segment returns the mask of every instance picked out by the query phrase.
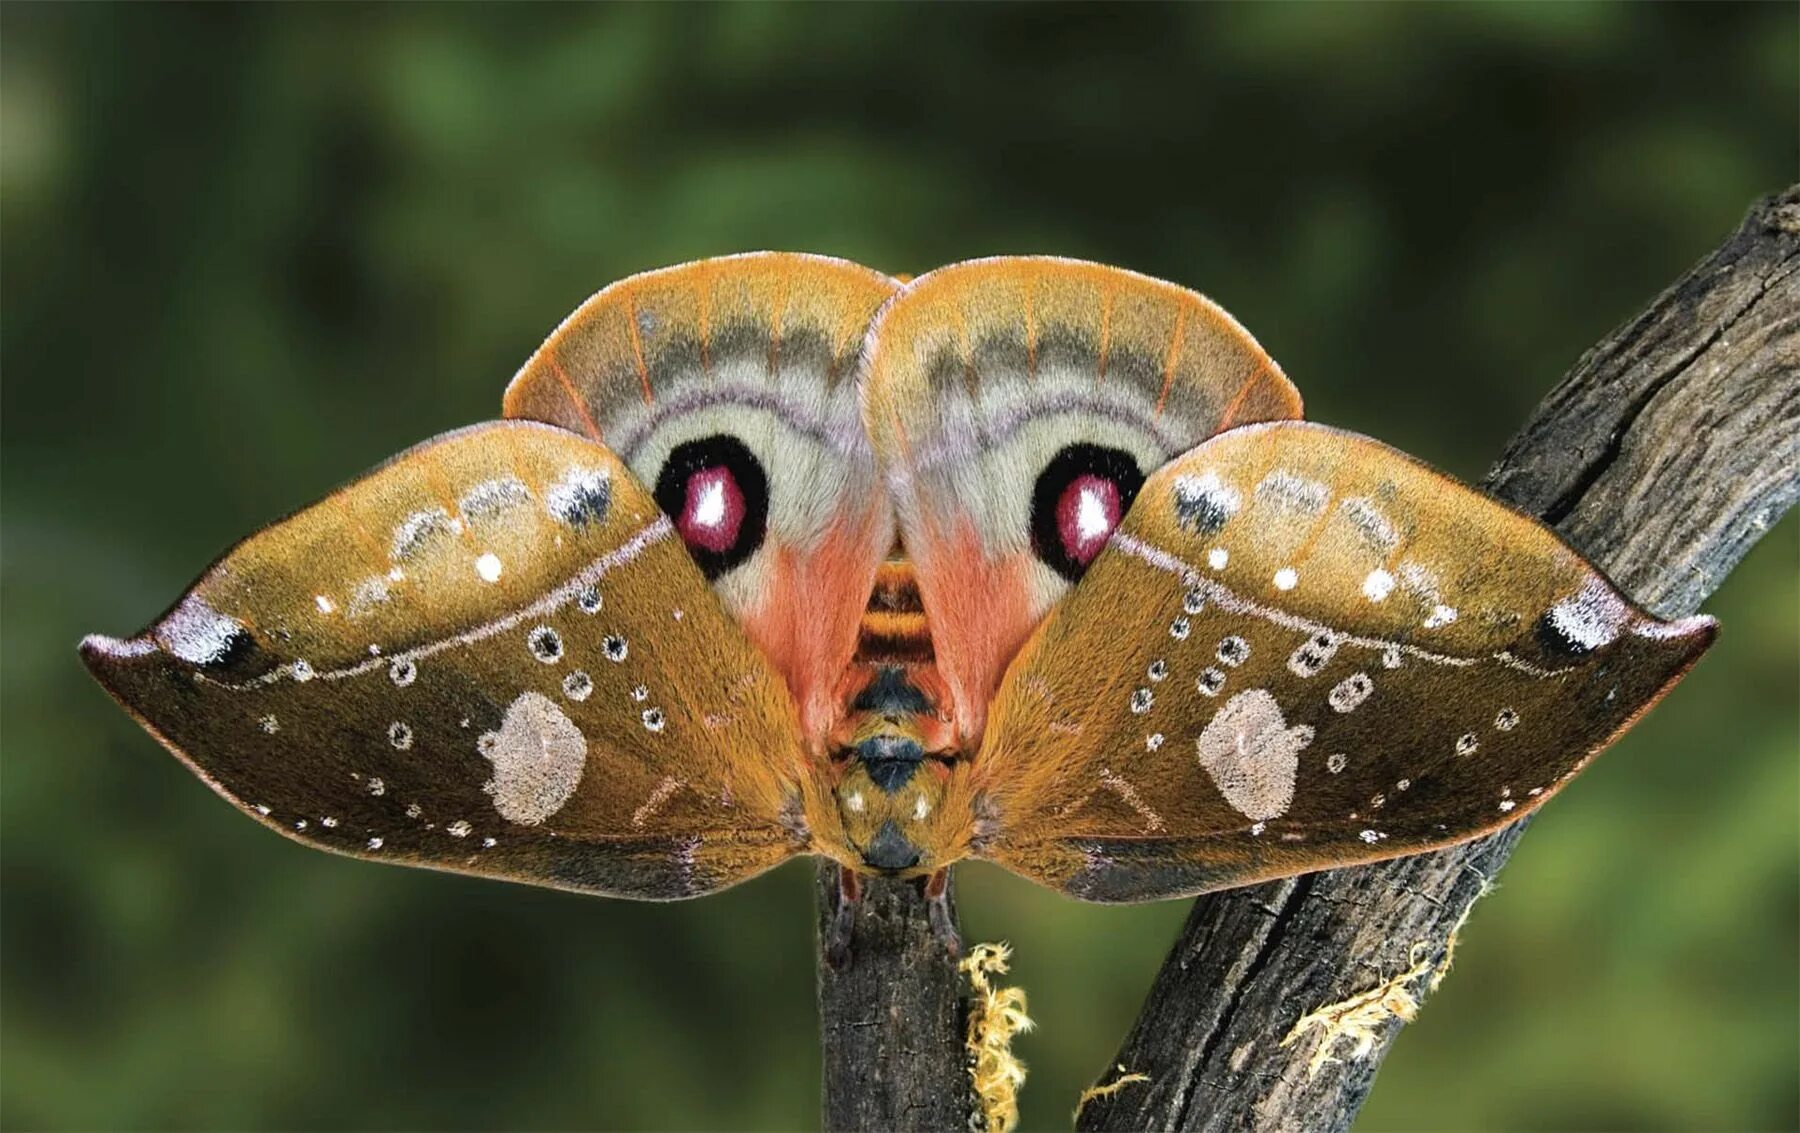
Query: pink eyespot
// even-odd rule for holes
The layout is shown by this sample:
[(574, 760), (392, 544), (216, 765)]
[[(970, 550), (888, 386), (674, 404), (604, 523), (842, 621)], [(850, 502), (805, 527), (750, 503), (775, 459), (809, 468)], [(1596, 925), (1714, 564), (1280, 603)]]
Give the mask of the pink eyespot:
[(1056, 516), (1059, 539), (1065, 556), (1084, 569), (1100, 551), (1122, 518), (1123, 510), (1120, 489), (1114, 481), (1088, 472), (1079, 475), (1065, 488), (1058, 502)]
[(721, 554), (735, 548), (746, 511), (744, 497), (731, 470), (721, 465), (696, 471), (687, 480), (685, 505), (675, 521), (683, 541), (691, 547)]

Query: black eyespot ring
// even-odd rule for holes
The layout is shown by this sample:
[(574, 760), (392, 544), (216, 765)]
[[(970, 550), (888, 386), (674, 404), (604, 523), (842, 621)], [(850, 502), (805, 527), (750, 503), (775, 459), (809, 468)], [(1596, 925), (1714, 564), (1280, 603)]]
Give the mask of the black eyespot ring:
[(1059, 507), (1067, 490), (1082, 476), (1094, 476), (1110, 483), (1118, 493), (1118, 520), (1122, 521), (1146, 479), (1133, 456), (1123, 450), (1079, 442), (1065, 447), (1051, 459), (1037, 478), (1033, 493), (1030, 524), (1033, 550), (1041, 561), (1071, 582), (1076, 581), (1085, 573), (1089, 561), (1077, 557), (1077, 548), (1070, 545), (1060, 525)]
[[(672, 449), (659, 472), (653, 495), (661, 509), (676, 521), (692, 558), (710, 581), (747, 561), (760, 547), (766, 535), (769, 500), (767, 476), (758, 458), (736, 437), (720, 434), (683, 443)], [(689, 483), (699, 473), (723, 469), (742, 501), (742, 514), (731, 517), (736, 523), (736, 534), (727, 547), (700, 545), (684, 527), (683, 518), (689, 503)]]

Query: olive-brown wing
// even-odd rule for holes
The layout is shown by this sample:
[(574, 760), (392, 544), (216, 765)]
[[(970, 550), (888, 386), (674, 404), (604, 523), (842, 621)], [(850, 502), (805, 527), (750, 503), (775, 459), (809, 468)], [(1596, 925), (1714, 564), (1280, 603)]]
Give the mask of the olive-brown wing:
[(1244, 427), (1208, 441), (1151, 477), (1119, 532), (1009, 670), (972, 776), (982, 827), (971, 832), (974, 853), (1089, 900), (1136, 900), (1169, 897), (1394, 856), (1470, 839), (1517, 819), (1543, 803), (1664, 693), (1697, 659), (1715, 635), (1710, 617), (1666, 623), (1639, 609), (1549, 529), (1372, 440), (1298, 422)]
[(164, 616), (133, 639), (88, 638), (81, 654), (97, 678), (143, 725), (220, 794), (269, 827), (316, 847), (366, 858), (623, 896), (668, 900), (703, 893), (759, 873), (807, 846), (793, 815), (805, 785), (795, 709), (782, 683), (725, 612), (644, 488), (606, 447), (543, 424), (512, 422), (481, 425), (427, 442), (232, 549)]

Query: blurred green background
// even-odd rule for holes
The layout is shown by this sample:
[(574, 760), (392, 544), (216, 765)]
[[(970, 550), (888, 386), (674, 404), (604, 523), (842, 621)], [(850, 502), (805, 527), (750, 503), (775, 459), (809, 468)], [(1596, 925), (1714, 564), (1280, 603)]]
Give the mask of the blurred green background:
[[(1120, 264), (1207, 290), (1253, 330), (1306, 392), (1311, 417), (1374, 434), (1473, 479), (1565, 367), (1733, 229), (1751, 201), (1797, 176), (1800, 8), (1542, 4), (1225, 7), (47, 7), (0, 7), (4, 772), (0, 804), (0, 1124), (10, 1129), (791, 1128), (816, 1124), (818, 1079), (807, 866), (686, 906), (637, 906), (333, 859), (267, 835), (217, 801), (111, 705), (75, 662), (79, 635), (142, 626), (227, 543), (422, 437), (497, 414), (502, 384), (551, 327), (591, 291), (630, 272), (700, 256), (765, 247), (831, 252), (900, 272), (993, 252), (1050, 251)], [(1549, 809), (1467, 931), (1455, 975), (1396, 1047), (1361, 1129), (1778, 1129), (1800, 1124), (1800, 806), (1797, 524), (1787, 519), (1708, 606), (1725, 622), (1723, 641), (1674, 697)], [(1085, 908), (984, 868), (966, 869), (961, 889), (969, 937), (1010, 939), (1041, 1030), (1022, 1040), (1028, 1128), (1065, 1128), (1078, 1089), (1103, 1071), (1186, 907)]]

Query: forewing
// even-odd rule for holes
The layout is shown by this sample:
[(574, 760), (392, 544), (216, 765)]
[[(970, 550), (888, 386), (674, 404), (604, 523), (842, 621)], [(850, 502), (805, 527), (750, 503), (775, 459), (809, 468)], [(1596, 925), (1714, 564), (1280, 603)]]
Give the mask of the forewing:
[(1218, 431), (1235, 424), (1299, 416), (1300, 396), (1254, 339), (1225, 312), (1198, 294), (1120, 269), (1053, 258), (1023, 257), (973, 261), (934, 271), (906, 287), (871, 328), (864, 382), (867, 428), (888, 471), (903, 541), (916, 566), (940, 668), (950, 685), (965, 742), (978, 739), (988, 702), (1009, 659), (1085, 568), (1081, 538), (1124, 513), (1144, 476)]
[(1101, 901), (1163, 898), (1394, 856), (1469, 839), (1517, 819), (1542, 803), (1670, 687), (1712, 641), (1712, 618), (1665, 623), (1637, 608), (1547, 528), (1374, 441), (1304, 423), (1241, 428), (1213, 439), (1152, 476), (1108, 548), (1009, 669), (974, 776), (983, 827), (974, 833), (976, 853), (1073, 895)]
[(624, 896), (663, 899), (701, 894), (760, 872), (805, 847), (782, 817), (799, 809), (802, 756), (793, 705), (782, 683), (727, 616), (646, 491), (606, 447), (545, 425), (513, 421), (479, 426), (424, 443), (322, 501), (238, 544), (162, 618), (133, 639), (88, 638), (81, 653), (97, 679), (144, 725), (216, 791), (265, 824), (310, 845), (355, 856)]
[(754, 643), (773, 661), (800, 702), (808, 736), (823, 736), (838, 710), (835, 686), (854, 650), (857, 622), (871, 591), (875, 569), (892, 544), (892, 516), (859, 415), (854, 363), (869, 320), (899, 284), (884, 275), (845, 261), (797, 254), (759, 253), (707, 260), (634, 276), (600, 291), (569, 317), (515, 376), (505, 395), (505, 416), (545, 421), (605, 442), (617, 452), (671, 516), (695, 521), (680, 528), (696, 560)]

